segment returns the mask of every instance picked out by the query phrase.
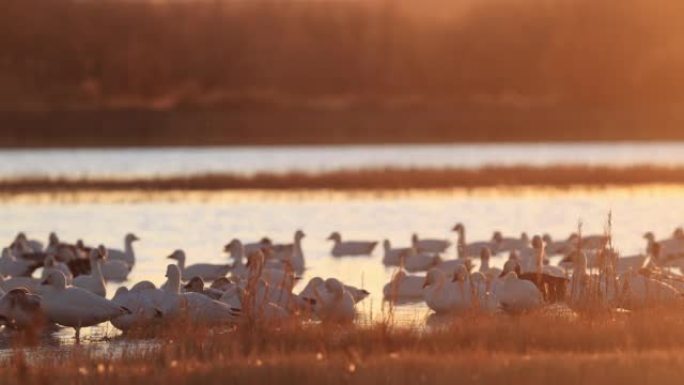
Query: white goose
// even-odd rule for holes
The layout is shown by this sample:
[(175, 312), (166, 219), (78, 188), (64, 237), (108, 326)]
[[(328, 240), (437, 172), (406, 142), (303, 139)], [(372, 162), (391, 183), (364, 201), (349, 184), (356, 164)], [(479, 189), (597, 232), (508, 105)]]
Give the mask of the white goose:
[(298, 274), (303, 274), (305, 267), (305, 263), (302, 245), (302, 241), (306, 234), (301, 230), (297, 230), (294, 235), (294, 241), (290, 250), (290, 252), (274, 252), (274, 259), (279, 261), (293, 270)]
[(133, 248), (133, 243), (140, 240), (136, 235), (132, 233), (128, 233), (124, 238), (124, 250), (114, 249), (108, 249), (108, 256), (111, 261), (121, 261), (125, 262), (128, 266), (130, 271), (136, 263), (135, 252)]
[(223, 324), (236, 322), (237, 317), (227, 304), (214, 300), (202, 294), (192, 292), (182, 293), (180, 291), (181, 275), (179, 267), (173, 264), (168, 265), (166, 274), (167, 280), (163, 290), (167, 293), (167, 298), (165, 307), (171, 308), (170, 312), (173, 316), (178, 315), (187, 317), (189, 321), (204, 324)]
[(417, 254), (412, 254), (404, 257), (403, 266), (406, 271), (411, 272), (415, 272), (426, 271), (433, 267), (440, 265), (443, 262), (439, 255), (424, 252)]
[(450, 281), (446, 279), (444, 272), (438, 269), (431, 269), (427, 274), (424, 284), (423, 293), (424, 299), (428, 307), (439, 314), (452, 313), (461, 313), (471, 308), (472, 302), (472, 293), (468, 283), (466, 282), (467, 272), (463, 266), (454, 275), (454, 279)]
[(212, 299), (217, 300), (224, 294), (225, 290), (221, 290), (209, 287), (205, 287), (204, 281), (199, 277), (193, 277), (189, 282), (182, 287), (182, 292), (193, 292), (202, 294), (207, 296)]
[(35, 253), (42, 252), (44, 247), (42, 242), (34, 239), (28, 239), (25, 233), (21, 232), (17, 234), (13, 243), (16, 246), (17, 250), (21, 250), (21, 253)]
[(212, 281), (225, 276), (231, 270), (231, 265), (227, 264), (215, 264), (201, 263), (188, 266), (185, 265), (186, 261), (186, 255), (183, 250), (177, 249), (167, 258), (176, 260), (182, 278), (185, 282), (196, 276), (200, 277), (205, 281)]
[(44, 280), (51, 271), (59, 271), (64, 274), (67, 282), (67, 285), (71, 285), (73, 281), (73, 275), (68, 267), (65, 263), (56, 261), (53, 255), (49, 255), (45, 258), (43, 270), (41, 276), (41, 280)]
[(133, 328), (141, 328), (147, 326), (160, 319), (164, 316), (164, 312), (159, 306), (161, 301), (155, 301), (155, 297), (160, 298), (153, 292), (157, 290), (151, 282), (143, 280), (144, 284), (138, 284), (129, 290), (125, 287), (119, 287), (111, 301), (130, 310), (130, 314), (125, 314), (111, 320), (112, 325), (118, 329), (123, 331), (127, 331)]
[(500, 287), (497, 291), (497, 298), (503, 310), (507, 312), (516, 314), (531, 311), (541, 307), (543, 299), (540, 291), (532, 282), (525, 280), (518, 279), (517, 273), (511, 271), (506, 274)]
[(395, 273), (390, 281), (384, 286), (383, 291), (384, 298), (387, 300), (399, 300), (397, 301), (423, 299), (423, 285), (425, 281), (425, 276), (407, 275), (405, 271), (400, 270)]
[(49, 320), (61, 325), (74, 328), (76, 332), (76, 340), (80, 341), (80, 329), (111, 320), (119, 316), (130, 313), (130, 311), (104, 298), (78, 287), (67, 287), (64, 275), (57, 271), (52, 271), (43, 282), (41, 308)]
[(383, 258), (383, 264), (386, 266), (399, 266), (403, 258), (416, 253), (415, 249), (412, 247), (392, 248), (389, 240), (385, 239), (383, 242), (384, 253)]
[(314, 307), (315, 314), (325, 323), (336, 323), (343, 324), (352, 323), (356, 316), (355, 303), (350, 293), (345, 290), (343, 284), (338, 280), (334, 278), (330, 278), (325, 281), (324, 285), (314, 288), (316, 303)]
[(41, 299), (38, 295), (32, 294), (26, 289), (21, 288), (14, 289), (0, 297), (0, 324), (10, 328), (20, 330), (37, 328), (44, 324), (44, 316), (40, 308), (40, 303)]
[(420, 239), (417, 233), (412, 234), (412, 245), (418, 252), (437, 253), (443, 253), (448, 249), (451, 244), (449, 241), (440, 239)]
[(530, 240), (527, 234), (523, 232), (520, 238), (508, 238), (504, 237), (500, 231), (494, 231), (491, 242), (496, 245), (497, 252), (502, 252), (514, 250), (518, 250), (526, 248), (530, 246)]
[(326, 239), (334, 241), (334, 244), (330, 254), (337, 257), (346, 256), (365, 256), (370, 255), (377, 244), (377, 242), (371, 241), (342, 241), (341, 235), (337, 232), (334, 232)]
[[(321, 277), (314, 277), (310, 279), (310, 280), (302, 291), (297, 295), (303, 299), (309, 299), (314, 298), (315, 294), (315, 289), (326, 283)], [(358, 288), (347, 284), (343, 284), (345, 291), (351, 294), (355, 304), (367, 298), (370, 294), (367, 290)]]
[[(672, 237), (674, 238), (664, 239), (657, 242), (660, 248), (660, 256), (666, 259), (676, 259), (684, 256), (684, 239), (677, 237)], [(656, 241), (654, 234), (651, 232), (647, 232), (644, 236), (644, 238), (647, 242), (647, 247), (646, 249), (647, 253), (652, 253), (652, 249)]]
[(41, 281), (30, 277), (16, 277), (4, 278), (0, 273), (0, 289), (6, 293), (14, 289), (23, 288), (27, 289), (30, 293), (39, 293), (41, 286)]
[(127, 280), (129, 274), (131, 270), (131, 266), (124, 261), (119, 259), (115, 260), (111, 260), (109, 254), (109, 250), (104, 248), (103, 246), (100, 246), (100, 252), (103, 256), (101, 266), (102, 275), (106, 281), (122, 282)]
[(106, 287), (104, 277), (102, 273), (101, 267), (104, 249), (104, 247), (91, 249), (89, 257), (91, 272), (89, 275), (79, 275), (73, 279), (73, 286), (81, 288), (102, 297), (106, 297)]
[(457, 254), (458, 258), (464, 258), (478, 256), (482, 248), (489, 248), (493, 253), (497, 253), (496, 245), (490, 241), (485, 241), (469, 243), (466, 242), (465, 226), (461, 223), (457, 223), (451, 230), (457, 232), (457, 246), (456, 244)]
[(17, 258), (14, 256), (9, 248), (3, 248), (0, 258), (0, 275), (15, 277), (29, 277), (35, 268), (35, 262)]

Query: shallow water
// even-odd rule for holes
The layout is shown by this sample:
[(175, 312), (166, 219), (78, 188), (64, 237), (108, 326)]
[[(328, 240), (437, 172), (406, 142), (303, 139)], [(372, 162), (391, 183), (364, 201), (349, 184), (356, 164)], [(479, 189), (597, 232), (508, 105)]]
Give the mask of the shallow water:
[(250, 174), (261, 172), (281, 173), (295, 171), (316, 172), (333, 170), (387, 167), (458, 167), (473, 168), (489, 165), (522, 165), (543, 166), (563, 164), (622, 166), (638, 164), (661, 166), (684, 166), (684, 142), (655, 142), (649, 143), (617, 142), (613, 143), (548, 143), (526, 144), (465, 144), (322, 146), (224, 147), (190, 148), (69, 149), (47, 150), (0, 150), (0, 179), (27, 177), (140, 177), (190, 175), (200, 173), (227, 173)]
[[(646, 231), (653, 231), (660, 236), (668, 236), (674, 227), (682, 225), (684, 187), (557, 191), (515, 190), (511, 192), (494, 192), (490, 189), (406, 194), (361, 194), (233, 193), (229, 199), (220, 194), (207, 193), (200, 199), (193, 195), (171, 201), (149, 199), (130, 202), (118, 200), (50, 202), (25, 200), (0, 203), (3, 219), (0, 223), (0, 239), (9, 242), (20, 229), (33, 237), (45, 239), (50, 231), (56, 231), (62, 239), (72, 241), (82, 237), (89, 244), (103, 243), (111, 247), (121, 247), (125, 232), (136, 232), (142, 239), (135, 247), (138, 261), (127, 285), (147, 278), (157, 284), (163, 283), (167, 255), (177, 248), (186, 249), (189, 263), (202, 261), (206, 262), (227, 263), (226, 256), (221, 252), (223, 245), (235, 237), (251, 242), (267, 235), (278, 242), (290, 242), (295, 229), (305, 230), (304, 249), (308, 269), (304, 276), (304, 282), (313, 276), (336, 277), (349, 284), (364, 287), (373, 294), (358, 306), (365, 318), (382, 316), (382, 289), (394, 270), (381, 266), (382, 250), (378, 247), (369, 258), (334, 258), (329, 255), (330, 243), (324, 239), (333, 231), (340, 231), (345, 239), (391, 240), (394, 246), (408, 245), (411, 234), (417, 231), (421, 236), (455, 239), (450, 229), (457, 221), (466, 224), (468, 241), (489, 239), (493, 230), (498, 229), (509, 235), (517, 235), (524, 231), (533, 234), (545, 232), (561, 239), (576, 230), (580, 219), (585, 233), (603, 232), (609, 210), (613, 213), (613, 231), (615, 244), (625, 255), (643, 251), (645, 243), (641, 236)], [(421, 305), (400, 306), (396, 317), (403, 322), (422, 322), (429, 311)], [(95, 335), (116, 334), (111, 327), (94, 329)], [(71, 337), (73, 331), (65, 330), (58, 336)], [(494, 258), (493, 263), (500, 266), (504, 258)], [(453, 246), (446, 257), (456, 257)], [(117, 286), (110, 285), (110, 297)]]

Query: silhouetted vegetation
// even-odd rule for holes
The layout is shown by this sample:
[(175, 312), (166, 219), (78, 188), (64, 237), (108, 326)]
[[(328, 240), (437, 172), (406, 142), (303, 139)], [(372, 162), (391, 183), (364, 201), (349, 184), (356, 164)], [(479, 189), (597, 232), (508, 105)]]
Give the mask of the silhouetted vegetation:
[(466, 188), (507, 186), (539, 186), (560, 187), (585, 186), (627, 186), (651, 184), (684, 184), (684, 169), (641, 166), (619, 168), (615, 167), (567, 166), (536, 167), (522, 166), (503, 167), (493, 166), (476, 169), (381, 169), (332, 171), (318, 174), (299, 173), (242, 175), (214, 174), (156, 178), (128, 179), (67, 179), (31, 178), (0, 181), (0, 191), (7, 194), (34, 192), (107, 191), (168, 191), (173, 190), (202, 191), (254, 189), (277, 190), (306, 189), (311, 190), (384, 190)]

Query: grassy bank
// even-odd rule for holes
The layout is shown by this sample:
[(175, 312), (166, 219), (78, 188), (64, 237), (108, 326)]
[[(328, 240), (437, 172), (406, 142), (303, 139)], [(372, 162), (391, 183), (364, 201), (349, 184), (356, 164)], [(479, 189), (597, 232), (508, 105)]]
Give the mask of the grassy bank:
[(671, 168), (644, 166), (624, 167), (557, 166), (543, 167), (512, 166), (508, 167), (487, 167), (475, 169), (381, 169), (333, 171), (315, 174), (300, 173), (243, 175), (213, 174), (191, 176), (130, 179), (61, 179), (39, 178), (15, 179), (0, 181), (0, 191), (5, 194), (13, 194), (39, 192), (120, 191), (166, 191), (173, 190), (196, 191), (245, 190), (381, 190), (432, 189), (521, 186), (562, 188), (576, 186), (598, 187), (607, 186), (623, 186), (657, 184), (684, 184), (684, 168)]
[(368, 327), (334, 327), (317, 325), (291, 326), (280, 329), (241, 328), (221, 332), (194, 327), (170, 329), (160, 333), (146, 348), (131, 344), (127, 349), (122, 341), (108, 343), (120, 346), (111, 353), (102, 353), (102, 347), (90, 345), (60, 350), (58, 354), (30, 353), (30, 348), (16, 348), (13, 354), (0, 363), (0, 376), (7, 385), (31, 385), (49, 382), (83, 384), (137, 384), (166, 383), (239, 384), (282, 383), (375, 384), (379, 383), (406, 384), (426, 383), (493, 384), (502, 383), (549, 384), (575, 384), (589, 381), (607, 384), (679, 383), (679, 369), (684, 363), (684, 318), (680, 307), (627, 314), (608, 313), (590, 316), (562, 317), (552, 314), (534, 314), (517, 317), (473, 315), (444, 321), (439, 328), (427, 329), (396, 327), (383, 323)]

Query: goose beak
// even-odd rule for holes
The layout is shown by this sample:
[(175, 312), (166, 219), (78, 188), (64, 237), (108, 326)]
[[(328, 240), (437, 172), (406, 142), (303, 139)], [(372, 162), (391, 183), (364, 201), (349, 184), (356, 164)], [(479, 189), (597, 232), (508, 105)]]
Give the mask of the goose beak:
[(229, 243), (230, 244), (226, 244), (224, 247), (224, 252), (230, 252), (231, 244)]
[(42, 281), (41, 284), (42, 285), (49, 285), (49, 281), (50, 280), (46, 279)]
[(135, 235), (133, 235), (132, 240), (134, 241), (138, 241), (141, 239)]
[(175, 259), (175, 256), (172, 254), (166, 257), (168, 259)]
[(425, 288), (429, 285), (427, 281), (425, 281), (422, 286), (422, 288)]

